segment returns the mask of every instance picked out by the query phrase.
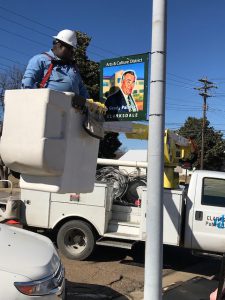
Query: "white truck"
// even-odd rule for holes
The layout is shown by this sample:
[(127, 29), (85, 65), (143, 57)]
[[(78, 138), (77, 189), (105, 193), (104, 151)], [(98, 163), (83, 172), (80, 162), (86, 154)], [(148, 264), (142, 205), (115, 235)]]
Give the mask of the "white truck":
[[(92, 252), (97, 244), (131, 249), (136, 242), (145, 241), (146, 233), (146, 187), (140, 187), (139, 194), (141, 201), (139, 207), (113, 204), (112, 193), (113, 186), (96, 182), (93, 193), (79, 194), (74, 193), (62, 194), (49, 192), (26, 190), (21, 189), (20, 204), (19, 220), (27, 227), (44, 230), (52, 230), (56, 236), (58, 246), (62, 253), (70, 259), (81, 260), (86, 259)], [(164, 219), (163, 240), (164, 244), (184, 247), (200, 251), (220, 253), (225, 252), (225, 173), (210, 171), (195, 171), (191, 177), (188, 189), (164, 189)]]
[[(81, 125), (83, 116), (71, 107), (71, 95), (45, 89), (34, 90), (7, 91), (5, 99), (5, 111), (2, 137), (1, 142), (1, 154), (8, 167), (21, 173), (20, 186), (21, 193), (19, 197), (11, 196), (0, 200), (0, 221), (15, 218), (19, 219), (25, 227), (41, 230), (51, 230), (57, 238), (57, 244), (62, 253), (69, 258), (80, 260), (87, 258), (92, 252), (96, 244), (119, 247), (130, 248), (137, 242), (145, 241), (146, 233), (146, 187), (139, 187), (137, 206), (114, 202), (113, 193), (117, 187), (109, 183), (94, 183), (94, 176), (96, 168), (98, 147), (98, 141), (85, 133)], [(165, 164), (164, 183), (167, 188), (164, 191), (164, 243), (176, 246), (181, 246), (205, 252), (225, 252), (225, 237), (224, 233), (225, 221), (225, 172), (195, 171), (192, 176), (188, 190), (181, 188), (177, 188), (177, 178), (174, 174), (174, 168), (181, 159), (187, 161), (187, 153), (191, 154), (188, 162), (192, 162), (195, 155), (194, 144), (181, 137), (166, 132), (164, 142), (164, 157)], [(135, 167), (141, 167), (142, 163), (135, 162)], [(35, 120), (34, 115), (38, 116), (39, 122)], [(118, 162), (123, 166), (127, 163)], [(27, 114), (27, 118), (20, 117)]]

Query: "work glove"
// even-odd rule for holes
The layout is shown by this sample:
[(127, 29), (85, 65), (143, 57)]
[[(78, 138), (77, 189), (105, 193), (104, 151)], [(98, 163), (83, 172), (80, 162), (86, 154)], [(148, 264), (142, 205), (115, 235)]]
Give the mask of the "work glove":
[(88, 134), (95, 138), (100, 139), (104, 138), (104, 129), (103, 125), (104, 121), (104, 113), (105, 115), (107, 109), (105, 105), (104, 104), (99, 102), (95, 102), (91, 99), (87, 99), (87, 103), (86, 106), (87, 108), (85, 113), (86, 117), (83, 124), (83, 128), (85, 129)]
[(95, 111), (96, 112), (99, 114), (103, 114), (104, 115), (106, 113), (107, 109), (104, 103), (94, 101), (93, 99), (87, 99), (86, 105), (89, 110), (93, 112)]

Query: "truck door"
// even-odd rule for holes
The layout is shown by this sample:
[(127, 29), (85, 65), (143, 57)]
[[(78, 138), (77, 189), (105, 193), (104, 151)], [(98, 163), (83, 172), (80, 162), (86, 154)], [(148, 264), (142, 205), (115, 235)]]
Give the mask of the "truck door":
[(196, 190), (193, 211), (192, 245), (192, 249), (199, 249), (209, 251), (221, 252), (225, 252), (225, 176), (218, 172), (215, 174), (221, 174), (219, 178), (217, 176), (213, 177), (207, 177), (203, 174), (199, 174), (196, 186)]

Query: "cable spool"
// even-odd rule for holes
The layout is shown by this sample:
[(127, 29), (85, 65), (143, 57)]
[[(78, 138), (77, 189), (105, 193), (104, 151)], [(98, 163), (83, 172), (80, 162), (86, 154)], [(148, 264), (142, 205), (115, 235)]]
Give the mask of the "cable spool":
[(106, 182), (113, 184), (113, 198), (114, 200), (119, 199), (119, 201), (124, 194), (127, 188), (128, 180), (128, 174), (125, 172), (121, 170), (119, 170), (113, 167), (105, 167), (98, 170), (97, 169), (96, 176), (96, 180), (101, 182), (108, 183)]

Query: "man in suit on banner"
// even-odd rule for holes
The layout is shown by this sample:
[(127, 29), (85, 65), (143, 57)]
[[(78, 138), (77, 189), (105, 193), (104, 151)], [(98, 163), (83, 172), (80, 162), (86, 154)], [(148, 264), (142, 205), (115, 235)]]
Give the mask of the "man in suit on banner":
[(121, 83), (121, 87), (114, 93), (109, 96), (106, 101), (105, 104), (108, 109), (107, 115), (108, 114), (113, 115), (119, 113), (131, 113), (138, 112), (138, 108), (136, 103), (132, 96), (132, 94), (135, 84), (136, 80), (136, 76), (135, 72), (131, 70), (127, 70), (122, 74)]

